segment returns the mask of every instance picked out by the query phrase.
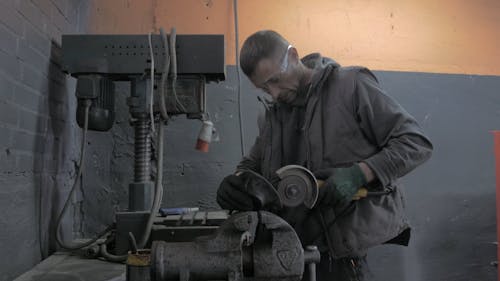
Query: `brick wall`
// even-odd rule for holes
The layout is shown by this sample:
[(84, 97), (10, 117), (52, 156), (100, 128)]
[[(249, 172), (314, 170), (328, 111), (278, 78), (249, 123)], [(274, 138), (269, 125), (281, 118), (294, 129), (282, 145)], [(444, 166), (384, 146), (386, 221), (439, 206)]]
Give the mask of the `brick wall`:
[[(84, 32), (88, 1), (72, 0), (2, 0), (0, 4), (0, 215), (0, 280), (11, 280), (33, 266), (54, 249), (52, 230), (56, 215), (74, 179), (76, 163), (79, 157), (80, 131), (74, 125), (74, 94), (75, 80), (61, 73), (61, 34)], [(63, 227), (71, 232), (70, 225)]]

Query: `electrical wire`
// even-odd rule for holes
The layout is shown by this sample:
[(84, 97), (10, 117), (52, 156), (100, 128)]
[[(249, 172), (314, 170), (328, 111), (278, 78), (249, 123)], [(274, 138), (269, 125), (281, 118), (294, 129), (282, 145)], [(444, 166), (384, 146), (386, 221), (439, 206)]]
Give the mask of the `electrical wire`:
[(152, 44), (152, 36), (151, 31), (148, 35), (148, 40), (150, 52), (151, 62), (151, 67), (150, 71), (151, 75), (151, 82), (150, 101), (150, 113), (151, 125), (151, 129), (154, 133), (155, 130), (154, 125), (154, 114), (153, 110), (154, 96), (154, 71), (155, 65), (154, 60), (154, 56)]
[(171, 62), (172, 74), (171, 72), (172, 78), (172, 91), (176, 104), (176, 106), (180, 106), (180, 107), (182, 111), (183, 112), (187, 113), (187, 110), (179, 100), (177, 94), (176, 90), (177, 74), (177, 70), (176, 49), (176, 31), (175, 27), (171, 27), (170, 40), (170, 52)]
[(86, 136), (88, 128), (88, 123), (89, 113), (91, 102), (88, 98), (83, 101), (85, 106), (84, 115), (84, 126), (82, 134), (82, 139), (81, 148), (78, 171), (75, 180), (61, 212), (57, 219), (56, 224), (55, 234), (56, 242), (63, 248), (67, 250), (77, 250), (83, 248), (92, 244), (109, 232), (112, 228), (112, 226), (108, 226), (106, 229), (101, 232), (94, 238), (86, 242), (81, 243), (77, 244), (73, 242), (72, 245), (65, 243), (60, 236), (60, 230), (62, 219), (67, 211), (74, 193), (76, 191), (77, 185), (83, 173), (84, 168), (83, 164), (84, 160), (86, 144)]
[[(102, 256), (102, 257), (111, 262), (123, 262), (127, 259), (128, 255), (127, 254), (123, 255), (114, 255), (108, 252), (107, 249), (107, 243), (104, 243), (100, 245), (100, 253)], [(113, 239), (114, 241), (114, 238)]]
[(162, 39), (164, 50), (165, 55), (163, 56), (165, 57), (164, 62), (163, 69), (161, 77), (160, 90), (160, 111), (161, 115), (164, 120), (168, 120), (169, 118), (167, 111), (166, 102), (167, 88), (165, 83), (168, 77), (169, 70), (170, 66), (170, 62), (169, 45), (167, 37), (163, 29), (164, 28), (160, 28), (160, 34)]
[[(314, 237), (313, 241), (320, 237), (319, 236), (323, 235), (323, 232), (327, 232), (327, 230), (331, 227), (336, 223), (337, 223), (337, 220), (345, 216), (351, 211), (352, 211), (353, 205), (353, 203), (350, 203), (350, 204), (338, 212), (332, 221), (327, 224), (326, 223), (323, 218), (323, 221), (320, 223), (322, 223), (323, 229), (322, 231), (315, 233), (310, 237)], [(320, 214), (322, 216), (321, 210), (317, 209)], [(321, 217), (319, 218), (322, 219)]]
[(235, 42), (235, 52), (236, 68), (237, 74), (238, 108), (239, 120), (240, 134), (240, 138), (241, 154), (243, 158), (246, 154), (245, 151), (244, 134), (243, 125), (242, 110), (241, 87), (241, 75), (240, 71), (239, 52), (239, 39), (238, 16), (238, 0), (233, 1), (234, 12)]

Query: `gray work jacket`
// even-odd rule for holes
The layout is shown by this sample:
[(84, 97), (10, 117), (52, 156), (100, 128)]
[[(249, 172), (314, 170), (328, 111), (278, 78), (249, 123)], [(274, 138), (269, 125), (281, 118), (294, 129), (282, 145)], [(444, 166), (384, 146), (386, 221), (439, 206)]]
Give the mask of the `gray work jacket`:
[[(306, 105), (293, 107), (281, 104), (273, 104), (267, 108), (264, 121), (259, 124), (260, 132), (251, 150), (238, 165), (238, 169), (251, 169), (262, 174), (272, 182), (277, 182), (275, 171), (281, 167), (290, 164), (300, 164), (314, 172), (320, 169), (347, 166), (357, 162), (365, 162), (373, 171), (378, 179), (370, 184), (369, 189), (378, 191), (385, 190), (393, 191), (386, 195), (367, 197), (352, 203), (348, 209), (337, 210), (330, 206), (318, 207), (310, 210), (303, 207), (287, 208), (279, 214), (293, 226), (304, 245), (317, 245), (322, 252), (330, 250), (334, 257), (359, 256), (364, 255), (369, 247), (381, 244), (395, 238), (410, 227), (404, 213), (404, 198), (397, 180), (431, 157), (432, 145), (414, 118), (381, 89), (374, 74), (364, 67), (341, 67), (331, 59), (322, 57), (318, 54), (311, 54), (301, 60), (306, 66), (314, 69), (311, 85), (307, 93)], [(332, 245), (328, 248), (327, 234)], [(322, 215), (324, 224), (319, 220)]]

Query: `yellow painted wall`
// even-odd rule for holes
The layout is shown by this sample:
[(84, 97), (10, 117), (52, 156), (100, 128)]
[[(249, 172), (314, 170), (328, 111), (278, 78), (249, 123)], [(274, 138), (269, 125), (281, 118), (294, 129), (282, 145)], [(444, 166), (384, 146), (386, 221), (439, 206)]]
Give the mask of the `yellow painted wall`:
[[(335, 59), (343, 65), (364, 65), (376, 70), (388, 70), (490, 75), (500, 75), (500, 0), (331, 0), (238, 0), (240, 46), (247, 36), (260, 29), (274, 29), (282, 34), (297, 47), (301, 54), (318, 51)], [(178, 34), (225, 34), (227, 45), (227, 62), (234, 65), (234, 28), (232, 0), (91, 0), (91, 7), (89, 32), (100, 34), (135, 34), (156, 31), (161, 27), (168, 31), (174, 25)]]

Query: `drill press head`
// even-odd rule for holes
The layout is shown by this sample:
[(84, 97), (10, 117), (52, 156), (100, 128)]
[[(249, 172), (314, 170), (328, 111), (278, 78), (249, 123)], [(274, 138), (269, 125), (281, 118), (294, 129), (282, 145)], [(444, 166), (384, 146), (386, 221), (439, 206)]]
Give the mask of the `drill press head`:
[[(82, 128), (84, 119), (83, 100), (90, 99), (92, 103), (89, 112), (89, 130), (108, 131), (114, 123), (114, 101), (115, 97), (114, 86), (114, 81), (131, 81), (131, 96), (128, 101), (132, 115), (145, 113), (149, 115), (150, 109), (149, 98), (152, 91), (156, 97), (163, 93), (166, 98), (165, 103), (166, 109), (169, 115), (186, 114), (188, 118), (202, 118), (205, 114), (206, 101), (205, 84), (212, 81), (219, 81), (224, 80), (226, 75), (225, 58), (225, 43), (223, 35), (175, 35), (174, 46), (169, 46), (167, 39), (173, 39), (168, 35), (62, 35), (62, 52), (63, 70), (78, 79), (76, 93), (78, 100), (77, 121)], [(158, 103), (160, 99), (156, 98), (152, 108), (155, 113), (161, 111)]]

